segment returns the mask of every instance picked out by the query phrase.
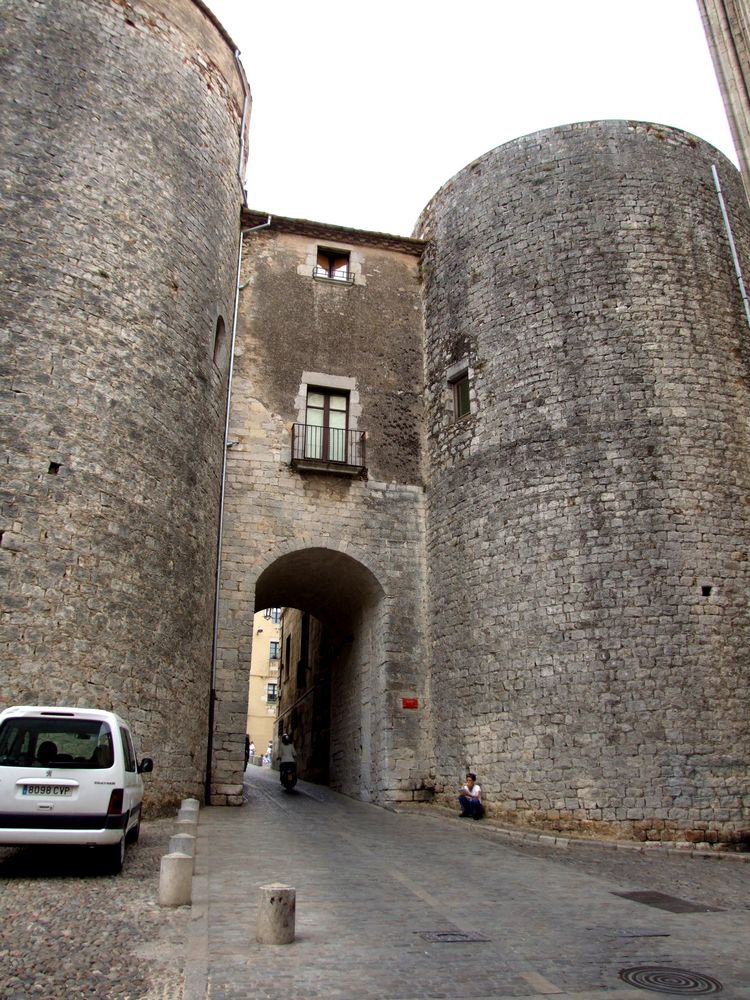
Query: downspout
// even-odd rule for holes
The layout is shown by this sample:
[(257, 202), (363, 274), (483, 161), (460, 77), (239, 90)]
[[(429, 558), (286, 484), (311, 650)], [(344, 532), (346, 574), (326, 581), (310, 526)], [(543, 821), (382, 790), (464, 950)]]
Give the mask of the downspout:
[(718, 199), (732, 259), (748, 325), (750, 328), (750, 305), (742, 274), (739, 260), (729, 218), (724, 199), (716, 166), (713, 163), (711, 168)]
[(236, 336), (238, 319), (242, 258), (244, 238), (247, 233), (270, 227), (272, 218), (269, 214), (266, 223), (240, 230), (231, 335), (225, 416), (220, 493), (219, 522), (217, 538), (217, 547), (211, 664), (210, 697), (209, 701), (207, 753), (204, 794), (206, 804), (210, 804), (211, 796), (212, 762), (213, 755), (216, 690), (217, 659), (221, 565), (227, 465), (227, 453), (229, 446), (230, 413)]

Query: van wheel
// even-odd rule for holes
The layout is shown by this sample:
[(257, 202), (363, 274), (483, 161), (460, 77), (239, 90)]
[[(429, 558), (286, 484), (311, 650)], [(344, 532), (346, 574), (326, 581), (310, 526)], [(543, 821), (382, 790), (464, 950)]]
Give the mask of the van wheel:
[(104, 873), (114, 875), (118, 874), (122, 871), (125, 855), (125, 835), (124, 831), (117, 844), (107, 845), (99, 848), (100, 854), (101, 866)]

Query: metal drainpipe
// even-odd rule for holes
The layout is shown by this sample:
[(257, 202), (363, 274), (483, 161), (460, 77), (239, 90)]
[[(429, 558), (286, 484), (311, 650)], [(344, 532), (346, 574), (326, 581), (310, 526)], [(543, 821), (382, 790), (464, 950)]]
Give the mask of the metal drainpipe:
[(716, 166), (712, 164), (711, 168), (725, 229), (727, 236), (733, 263), (748, 325), (750, 328), (750, 305), (741, 270), (740, 264), (724, 199)]
[(204, 787), (205, 803), (210, 805), (216, 690), (217, 654), (221, 565), (227, 462), (227, 452), (229, 444), (230, 411), (235, 347), (238, 318), (243, 243), (246, 234), (269, 227), (272, 221), (272, 216), (268, 215), (266, 223), (240, 230), (232, 328), (230, 342), (230, 350), (224, 432), (220, 494), (219, 524), (217, 538), (217, 548), (211, 665), (210, 699), (209, 703), (206, 771)]

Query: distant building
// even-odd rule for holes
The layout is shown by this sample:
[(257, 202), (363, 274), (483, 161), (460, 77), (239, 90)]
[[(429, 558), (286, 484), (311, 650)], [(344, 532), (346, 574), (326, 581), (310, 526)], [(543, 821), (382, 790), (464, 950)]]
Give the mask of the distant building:
[(256, 755), (261, 757), (273, 735), (279, 696), (279, 671), (281, 660), (281, 629), (282, 609), (274, 607), (254, 614), (253, 635), (248, 694), (247, 734), (254, 743)]

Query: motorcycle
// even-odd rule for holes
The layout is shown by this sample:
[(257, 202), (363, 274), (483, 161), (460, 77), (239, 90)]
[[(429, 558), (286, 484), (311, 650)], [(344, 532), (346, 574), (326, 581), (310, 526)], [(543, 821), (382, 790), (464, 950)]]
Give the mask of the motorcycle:
[(280, 763), (280, 781), (282, 786), (285, 791), (291, 791), (297, 783), (297, 772), (296, 763)]

